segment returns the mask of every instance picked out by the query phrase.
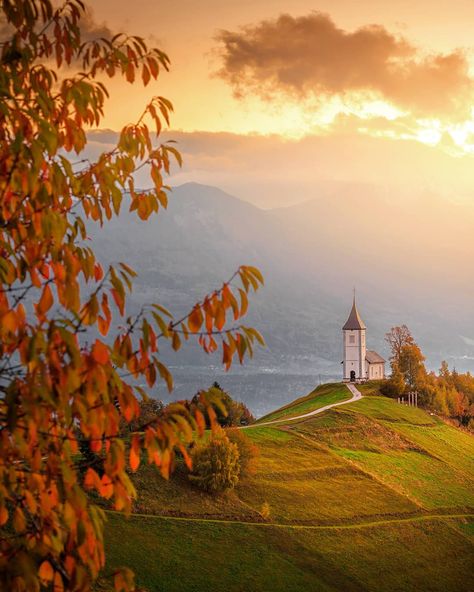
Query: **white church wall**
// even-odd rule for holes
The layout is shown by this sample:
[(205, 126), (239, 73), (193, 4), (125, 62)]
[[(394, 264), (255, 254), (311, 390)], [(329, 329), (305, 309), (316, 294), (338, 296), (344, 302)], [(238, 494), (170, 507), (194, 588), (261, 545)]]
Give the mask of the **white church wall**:
[(379, 363), (371, 364), (367, 363), (367, 369), (368, 367), (367, 375), (369, 380), (383, 379), (385, 377), (384, 374), (384, 365), (383, 363)]
[(366, 349), (365, 328), (361, 330), (344, 330), (344, 380), (350, 380), (351, 371), (355, 372), (356, 379), (366, 379), (366, 365), (365, 365)]

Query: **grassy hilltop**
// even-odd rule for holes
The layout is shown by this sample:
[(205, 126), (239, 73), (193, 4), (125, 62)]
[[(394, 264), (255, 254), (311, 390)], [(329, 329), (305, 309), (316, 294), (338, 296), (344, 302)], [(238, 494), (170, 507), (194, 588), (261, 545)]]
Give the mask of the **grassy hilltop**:
[[(322, 385), (311, 394), (261, 419), (282, 418), (282, 424), (250, 427), (245, 433), (257, 443), (261, 454), (256, 475), (239, 484), (230, 495), (215, 498), (192, 489), (180, 467), (168, 483), (161, 479), (152, 467), (142, 467), (134, 479), (141, 495), (134, 515), (128, 519), (110, 512), (106, 534), (108, 566), (127, 565), (136, 571), (138, 583), (151, 591), (189, 592), (224, 591), (258, 592), (299, 591), (465, 591), (472, 589), (474, 556), (474, 438), (421, 410), (398, 405), (393, 401), (379, 396), (375, 384), (360, 388), (366, 397), (305, 420), (289, 421), (285, 419), (351, 396), (343, 384)], [(261, 513), (263, 503), (270, 504), (270, 517), (264, 520)]]

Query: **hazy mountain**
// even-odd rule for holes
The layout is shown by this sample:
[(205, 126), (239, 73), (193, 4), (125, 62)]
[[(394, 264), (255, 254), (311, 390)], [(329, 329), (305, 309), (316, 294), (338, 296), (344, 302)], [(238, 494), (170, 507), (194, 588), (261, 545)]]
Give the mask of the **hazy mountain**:
[[(428, 357), (428, 363), (435, 368), (443, 358), (454, 360), (458, 367), (469, 367), (469, 357), (474, 357), (474, 332), (472, 295), (472, 279), (449, 261), (456, 256), (456, 241), (450, 242), (455, 221), (457, 234), (467, 232), (471, 220), (462, 209), (448, 212), (432, 207), (423, 221), (411, 219), (409, 208), (379, 197), (368, 187), (356, 187), (351, 195), (328, 194), (289, 208), (264, 211), (213, 187), (189, 183), (173, 189), (168, 209), (144, 222), (125, 212), (101, 229), (92, 227), (91, 235), (103, 262), (125, 260), (139, 272), (131, 302), (135, 308), (146, 302), (160, 301), (178, 314), (189, 309), (193, 302), (228, 278), (240, 263), (257, 265), (265, 275), (265, 289), (252, 299), (248, 322), (261, 330), (268, 344), (249, 365), (220, 380), (260, 412), (292, 398), (313, 385), (319, 376), (337, 376), (340, 371), (341, 347), (341, 329), (350, 308), (353, 285), (357, 286), (359, 308), (368, 328), (368, 345), (386, 355), (383, 334), (394, 324), (408, 323)], [(178, 396), (189, 394), (186, 390), (209, 384), (220, 372), (218, 358), (210, 358), (191, 346), (180, 356), (166, 355), (174, 370), (178, 386)]]

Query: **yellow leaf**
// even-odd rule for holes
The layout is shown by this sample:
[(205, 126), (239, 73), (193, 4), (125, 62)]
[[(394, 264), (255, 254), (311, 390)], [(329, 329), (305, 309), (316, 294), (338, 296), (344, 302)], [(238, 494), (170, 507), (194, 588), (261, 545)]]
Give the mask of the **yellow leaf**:
[(246, 294), (243, 290), (239, 288), (239, 292), (241, 297), (241, 305), (240, 316), (244, 316), (246, 313), (248, 309), (248, 299)]

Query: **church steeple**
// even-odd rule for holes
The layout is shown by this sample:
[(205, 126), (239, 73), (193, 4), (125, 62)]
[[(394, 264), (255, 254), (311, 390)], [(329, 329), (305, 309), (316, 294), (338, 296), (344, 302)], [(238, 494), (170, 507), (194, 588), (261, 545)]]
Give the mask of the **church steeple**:
[(359, 314), (356, 304), (355, 289), (354, 290), (352, 307), (348, 318), (343, 327), (343, 380), (346, 382), (356, 382), (377, 379), (382, 379), (386, 376), (384, 367), (385, 361), (377, 352), (366, 349), (366, 327)]
[(353, 303), (352, 308), (350, 312), (349, 316), (344, 326), (343, 325), (343, 330), (358, 330), (367, 329), (359, 314), (356, 305), (355, 292), (354, 288)]

